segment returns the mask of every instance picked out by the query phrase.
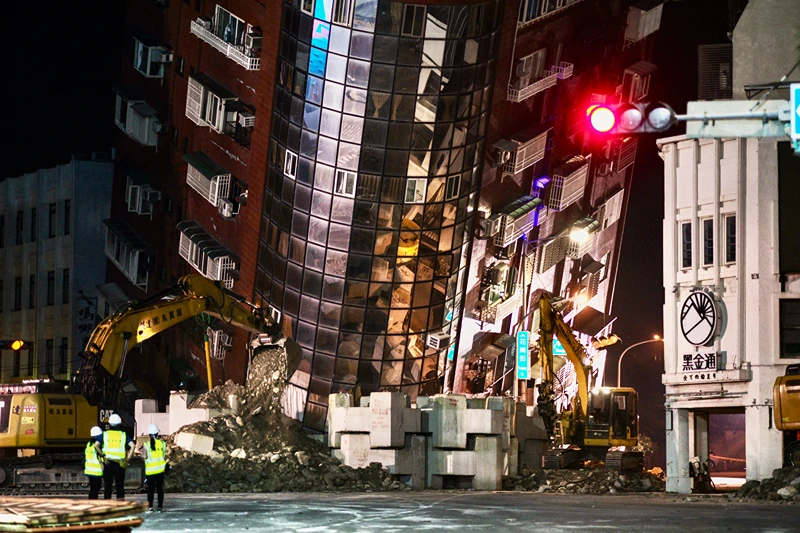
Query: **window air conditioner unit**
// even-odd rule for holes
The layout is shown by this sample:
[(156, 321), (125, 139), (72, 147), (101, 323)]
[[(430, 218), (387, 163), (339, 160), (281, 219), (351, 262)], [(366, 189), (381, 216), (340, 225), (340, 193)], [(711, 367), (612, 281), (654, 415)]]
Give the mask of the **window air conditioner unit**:
[(251, 32), (246, 34), (245, 39), (245, 48), (248, 50), (261, 50), (262, 44), (262, 37), (260, 34)]
[(437, 331), (439, 332), (430, 333), (427, 338), (427, 346), (437, 350), (443, 349), (449, 345), (451, 337), (450, 335), (441, 331)]
[(218, 205), (218, 211), (222, 216), (226, 218), (230, 218), (234, 216), (233, 203), (232, 201), (225, 199), (220, 199)]
[(162, 50), (160, 53), (160, 57), (159, 61), (162, 63), (172, 63), (174, 59), (174, 52), (171, 50)]
[(488, 218), (487, 232), (488, 230), (488, 237), (494, 237), (500, 231), (501, 225), (503, 218), (502, 214), (497, 213)]
[(207, 19), (200, 17), (196, 20), (196, 23), (205, 29), (210, 31), (211, 29), (212, 21), (209, 19)]
[(161, 201), (161, 191), (155, 190), (147, 186), (142, 188), (141, 194), (143, 199), (151, 203)]
[(255, 116), (251, 113), (247, 111), (240, 111), (238, 114), (238, 121), (241, 126), (246, 127), (253, 127), (255, 122)]

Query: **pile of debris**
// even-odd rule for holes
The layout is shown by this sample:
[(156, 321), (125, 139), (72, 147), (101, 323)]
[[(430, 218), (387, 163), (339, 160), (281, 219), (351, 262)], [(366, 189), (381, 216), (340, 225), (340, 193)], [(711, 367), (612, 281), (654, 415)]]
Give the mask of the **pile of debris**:
[(213, 449), (209, 455), (192, 453), (176, 445), (169, 438), (167, 457), (172, 469), (165, 479), (165, 490), (176, 492), (376, 491), (411, 490), (392, 476), (378, 463), (372, 463), (368, 468), (356, 469), (343, 465), (329, 455), (327, 447), (303, 432), (298, 422), (284, 415), (279, 403), (286, 383), (285, 351), (280, 347), (271, 347), (263, 350), (253, 359), (246, 385), (242, 386), (229, 382), (213, 389), (195, 399), (189, 406), (228, 409), (232, 413), (180, 428), (172, 437), (184, 432), (213, 438)]
[(518, 475), (507, 478), (503, 484), (503, 490), (589, 494), (614, 494), (624, 492), (663, 492), (665, 488), (665, 480), (663, 471), (657, 467), (648, 471), (644, 470), (640, 471), (622, 473), (602, 467), (595, 467), (576, 470), (567, 469), (561, 470), (549, 470), (541, 469), (533, 471), (526, 468), (521, 468)]
[(800, 467), (796, 466), (791, 466), (773, 470), (772, 478), (768, 478), (761, 481), (755, 480), (751, 480), (742, 485), (731, 498), (796, 502), (800, 502)]

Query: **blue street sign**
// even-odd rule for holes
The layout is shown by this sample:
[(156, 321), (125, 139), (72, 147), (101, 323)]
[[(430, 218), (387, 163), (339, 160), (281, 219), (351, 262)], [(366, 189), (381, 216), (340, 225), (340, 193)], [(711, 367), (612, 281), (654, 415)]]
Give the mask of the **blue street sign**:
[(553, 344), (552, 351), (553, 355), (563, 356), (567, 355), (566, 351), (563, 346), (557, 338), (553, 338)]
[(517, 354), (517, 379), (525, 380), (530, 379), (529, 339), (529, 331), (521, 331), (517, 333), (517, 346), (516, 350)]
[(796, 141), (800, 140), (800, 83), (794, 83), (790, 85), (790, 108), (791, 112), (790, 129), (790, 136), (792, 140)]
[(454, 359), (455, 348), (455, 344), (452, 344), (449, 348), (447, 354), (447, 358), (450, 362), (451, 361)]

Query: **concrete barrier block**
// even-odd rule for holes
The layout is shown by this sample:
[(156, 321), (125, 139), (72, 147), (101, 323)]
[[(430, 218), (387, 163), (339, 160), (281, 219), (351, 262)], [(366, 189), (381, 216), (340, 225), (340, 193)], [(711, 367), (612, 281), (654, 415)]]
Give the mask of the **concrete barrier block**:
[(425, 396), (418, 396), (415, 404), (417, 409), (423, 409), (431, 407), (431, 397)]
[(531, 439), (538, 440), (548, 440), (549, 438), (546, 432), (543, 419), (536, 412), (532, 416), (528, 416), (527, 412), (518, 408), (515, 415), (515, 430), (514, 434), (521, 443)]
[(393, 392), (377, 392), (370, 395), (370, 442), (372, 448), (391, 447), (403, 447), (405, 440), (405, 435), (403, 429), (403, 417), (407, 401), (404, 394)]
[(432, 445), (436, 448), (446, 448), (465, 449), (467, 444), (466, 423), (466, 398), (462, 395), (448, 394), (446, 395), (435, 395), (432, 399), (432, 407), (429, 417), (429, 429), (432, 434)]
[(465, 430), (467, 434), (494, 435), (502, 436), (503, 432), (503, 412), (490, 409), (467, 409), (465, 415)]
[(479, 436), (475, 438), (474, 465), (475, 470), (473, 482), (473, 488), (476, 490), (500, 490), (502, 486), (503, 462), (502, 441), (502, 437), (498, 436)]
[(515, 401), (509, 397), (487, 397), (486, 408), (503, 412), (503, 429), (502, 433), (503, 441), (503, 450), (509, 450), (510, 440), (514, 433), (514, 414), (516, 410)]
[(329, 409), (328, 418), (328, 424), (329, 446), (336, 448), (341, 447), (340, 440), (341, 435), (345, 433), (370, 433), (370, 412), (369, 408), (350, 407), (336, 407)]
[(214, 439), (211, 437), (203, 435), (199, 435), (185, 432), (180, 432), (175, 437), (175, 443), (179, 446), (191, 452), (206, 455), (213, 455), (213, 449)]
[(476, 457), (475, 452), (470, 450), (444, 449), (440, 449), (432, 447), (432, 440), (429, 439), (427, 449), (428, 455), (427, 474), (426, 479), (428, 487), (434, 489), (443, 489), (444, 476), (475, 476), (475, 466)]
[(146, 433), (147, 427), (151, 424), (157, 425), (162, 435), (167, 435), (172, 433), (169, 416), (169, 407), (166, 412), (159, 412), (156, 400), (146, 399), (144, 400), (136, 400), (134, 407), (135, 411), (134, 415), (136, 423), (136, 434), (142, 434)]
[(512, 476), (517, 474), (519, 470), (519, 442), (515, 437), (511, 437), (509, 448), (503, 451), (503, 476)]
[(341, 437), (341, 448), (332, 450), (332, 455), (340, 460), (345, 465), (355, 468), (364, 468), (369, 466), (370, 460), (370, 438), (369, 434), (343, 434)]
[(519, 459), (519, 465), (528, 467), (530, 469), (535, 470), (541, 468), (543, 465), (543, 458), (547, 448), (548, 440), (530, 439), (524, 441), (520, 440), (519, 443), (520, 448)]

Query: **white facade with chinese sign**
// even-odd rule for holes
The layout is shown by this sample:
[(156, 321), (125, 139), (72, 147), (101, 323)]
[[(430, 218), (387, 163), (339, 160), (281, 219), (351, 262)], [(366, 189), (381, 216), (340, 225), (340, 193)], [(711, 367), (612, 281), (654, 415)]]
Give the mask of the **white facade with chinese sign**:
[(782, 375), (787, 364), (799, 362), (796, 358), (783, 357), (780, 339), (783, 301), (800, 299), (800, 278), (786, 272), (785, 257), (780, 251), (779, 197), (778, 190), (789, 152), (778, 146), (775, 139), (689, 139), (682, 135), (657, 141), (665, 166), (665, 198), (663, 236), (665, 301), (664, 308), (664, 372), (662, 380), (666, 389), (667, 491), (689, 493), (693, 485), (689, 473), (690, 457), (708, 458), (709, 417), (719, 413), (744, 414), (744, 443), (747, 479), (764, 479), (782, 464), (783, 434), (775, 429), (772, 419), (772, 386), (777, 375)]

